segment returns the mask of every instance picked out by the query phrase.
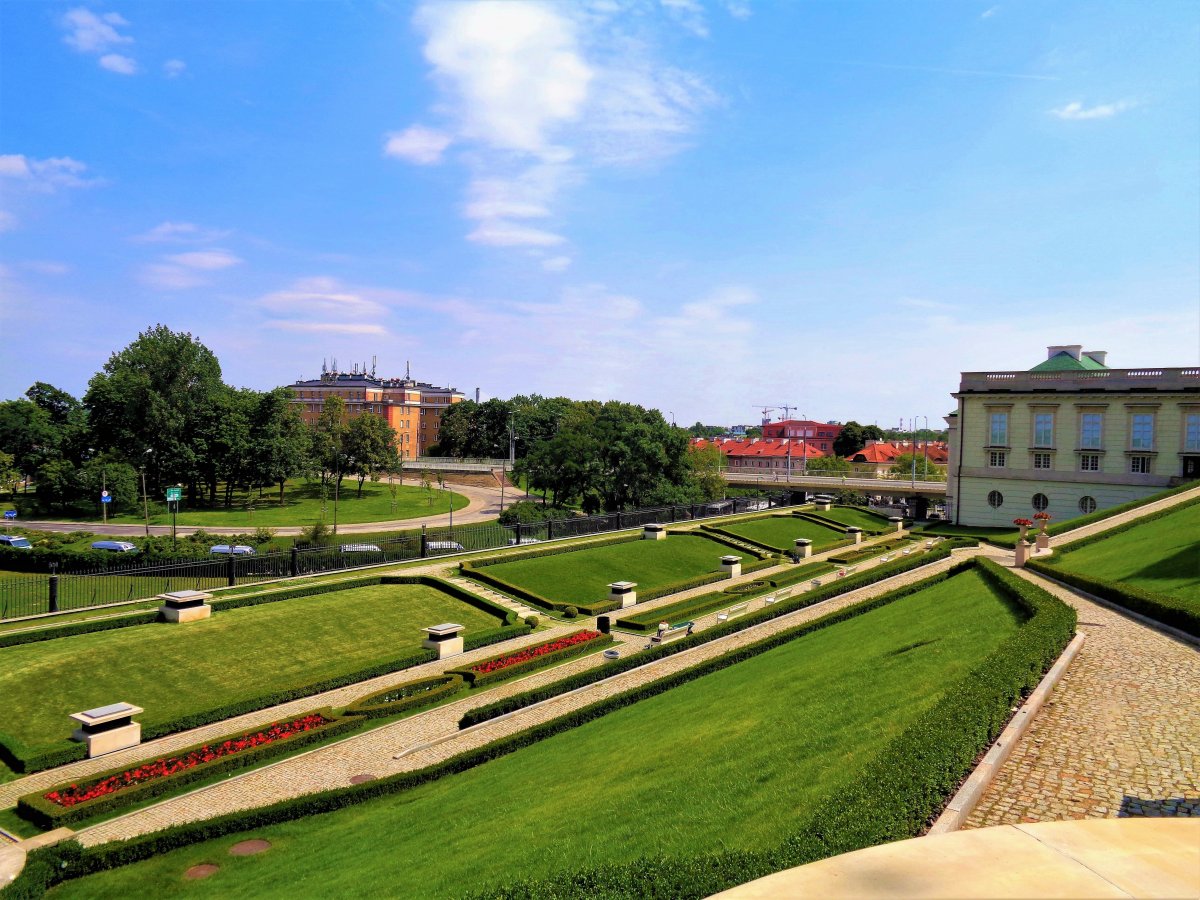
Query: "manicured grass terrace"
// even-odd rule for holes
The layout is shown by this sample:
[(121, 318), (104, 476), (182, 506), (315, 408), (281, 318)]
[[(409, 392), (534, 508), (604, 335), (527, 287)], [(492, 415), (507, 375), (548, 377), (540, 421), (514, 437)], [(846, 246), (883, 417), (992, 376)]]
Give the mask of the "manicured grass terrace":
[(1068, 547), (1049, 561), (1055, 567), (1105, 581), (1120, 582), (1187, 601), (1190, 607), (1200, 610), (1200, 504), (1192, 504), (1074, 550)]
[(883, 531), (892, 530), (892, 525), (886, 518), (858, 508), (841, 506), (833, 506), (829, 511), (815, 510), (813, 515), (840, 523), (847, 527), (859, 527), (865, 530), (874, 531)]
[(706, 573), (719, 571), (721, 556), (738, 555), (745, 564), (753, 559), (725, 545), (698, 535), (670, 534), (664, 541), (640, 540), (487, 566), (487, 574), (551, 600), (566, 603), (593, 603), (607, 598), (609, 582), (636, 581), (639, 593), (680, 582)]
[(146, 709), (137, 719), (146, 726), (281, 690), (300, 687), (419, 651), (423, 627), (449, 621), (461, 623), (470, 631), (499, 628), (500, 620), (430, 587), (415, 585), (376, 585), (213, 613), (211, 619), (183, 625), (149, 624), (0, 649), (0, 730), (36, 750), (61, 744), (73, 729), (67, 714), (123, 700)]
[(781, 552), (791, 552), (794, 548), (794, 541), (799, 538), (806, 538), (813, 541), (813, 552), (820, 552), (845, 539), (844, 533), (811, 521), (790, 516), (772, 516), (719, 526), (721, 530), (745, 539), (766, 548)]
[[(815, 807), (851, 784), (859, 768), (1019, 626), (1022, 616), (972, 571), (843, 623), (814, 633), (471, 770), (398, 794), (322, 815), (219, 838), (59, 886), (53, 896), (90, 898), (236, 894), (255, 897), (332, 896), (460, 896), (511, 880), (647, 855), (774, 847)], [(227, 848), (245, 837), (267, 838), (273, 849), (256, 857), (230, 857)], [(185, 881), (182, 873), (201, 862), (217, 863), (221, 870), (205, 881)]]

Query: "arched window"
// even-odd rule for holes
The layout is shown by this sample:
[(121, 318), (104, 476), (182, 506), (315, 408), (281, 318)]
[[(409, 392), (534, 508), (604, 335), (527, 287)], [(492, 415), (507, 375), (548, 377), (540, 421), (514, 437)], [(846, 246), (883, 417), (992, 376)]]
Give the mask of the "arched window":
[(1003, 495), (998, 491), (994, 490), (988, 493), (987, 500), (988, 504), (993, 508), (998, 508), (1002, 506), (1003, 502)]
[(1096, 510), (1097, 506), (1095, 498), (1091, 496), (1082, 496), (1079, 501), (1078, 506), (1081, 513), (1088, 514), (1093, 512)]
[(1048, 506), (1048, 499), (1044, 493), (1036, 493), (1032, 499), (1032, 505), (1035, 510), (1039, 512), (1044, 511)]

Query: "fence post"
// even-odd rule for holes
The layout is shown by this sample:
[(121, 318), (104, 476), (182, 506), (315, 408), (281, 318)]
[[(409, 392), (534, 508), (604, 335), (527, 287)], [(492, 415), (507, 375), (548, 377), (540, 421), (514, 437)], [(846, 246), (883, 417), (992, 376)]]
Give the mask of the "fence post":
[(292, 577), (296, 577), (300, 574), (299, 570), (298, 549), (294, 544), (290, 551), (290, 573)]
[(52, 613), (58, 612), (59, 608), (58, 602), (59, 592), (59, 577), (56, 570), (56, 565), (49, 578), (49, 588), (48, 611)]
[(553, 539), (553, 519), (546, 519), (547, 533), (547, 540)]
[(236, 585), (236, 571), (235, 567), (236, 563), (236, 557), (231, 553), (227, 558), (227, 563), (226, 567), (227, 571), (227, 585), (231, 587)]
[(622, 530), (622, 515), (620, 511), (617, 511), (615, 515), (616, 515), (616, 530)]
[(427, 558), (428, 554), (427, 526), (423, 523), (421, 527), (420, 546), (420, 558)]

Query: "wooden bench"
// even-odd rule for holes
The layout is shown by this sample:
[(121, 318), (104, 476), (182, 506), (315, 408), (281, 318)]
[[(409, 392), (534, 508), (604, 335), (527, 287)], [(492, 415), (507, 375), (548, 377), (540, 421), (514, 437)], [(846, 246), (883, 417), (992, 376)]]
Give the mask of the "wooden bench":
[(689, 621), (681, 623), (673, 624), (661, 623), (658, 632), (650, 638), (650, 646), (665, 644), (693, 633), (694, 622)]
[(778, 599), (778, 594), (772, 594), (763, 597), (762, 600), (763, 605), (766, 606), (772, 605), (776, 603)]
[(723, 622), (733, 618), (739, 617), (747, 612), (749, 608), (749, 601), (746, 601), (719, 612), (716, 618), (718, 622)]
[(822, 584), (821, 580), (817, 579), (810, 580), (810, 586), (814, 588), (819, 588)]

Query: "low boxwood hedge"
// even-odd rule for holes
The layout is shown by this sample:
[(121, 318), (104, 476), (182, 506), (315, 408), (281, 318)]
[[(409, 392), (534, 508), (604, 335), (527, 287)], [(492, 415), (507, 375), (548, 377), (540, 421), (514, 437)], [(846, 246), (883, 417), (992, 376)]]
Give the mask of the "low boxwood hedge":
[(850, 565), (872, 557), (898, 551), (902, 546), (911, 542), (909, 538), (903, 537), (866, 545), (834, 556), (827, 557), (829, 562), (838, 565)]
[[(18, 800), (17, 807), (20, 816), (45, 829), (56, 828), (138, 804), (191, 783), (256, 764), (262, 761), (332, 737), (356, 727), (361, 720), (353, 717), (337, 716), (328, 707), (280, 719), (288, 722), (318, 713), (328, 719), (328, 723), (277, 741), (197, 765), (173, 774), (123, 788), (117, 792), (68, 807), (62, 806), (44, 798), (50, 791), (66, 788), (70, 784), (64, 784), (25, 795)], [(226, 737), (203, 742), (162, 755), (175, 757), (267, 730), (276, 722), (267, 724)], [(88, 776), (83, 780), (89, 783), (117, 775), (153, 760), (146, 760)]]
[[(474, 662), (461, 668), (447, 670), (446, 674), (460, 675), (472, 688), (479, 688), (488, 684), (507, 679), (551, 666), (568, 659), (591, 653), (613, 642), (611, 635), (597, 632), (593, 639), (582, 642), (530, 658), (494, 671), (485, 673), (477, 671), (476, 667), (483, 666), (540, 646), (536, 644), (510, 650), (503, 654)], [(564, 636), (571, 637), (584, 633), (587, 629)]]
[(95, 632), (111, 630), (138, 625), (150, 624), (158, 621), (158, 613), (156, 609), (142, 612), (58, 625), (54, 625), (29, 631), (0, 633), (0, 648), (57, 639)]
[(805, 582), (829, 573), (835, 571), (837, 567), (828, 561), (818, 561), (804, 564), (775, 575), (768, 580), (768, 584), (773, 588), (785, 587)]
[(773, 556), (773, 551), (759, 546), (755, 546), (754, 542), (742, 537), (724, 533), (715, 528), (706, 528), (702, 526), (699, 534), (693, 531), (668, 531), (669, 535), (674, 534), (698, 536), (727, 547), (739, 554), (745, 556), (752, 556), (759, 560), (768, 559)]
[(1026, 565), (1033, 570), (1127, 609), (1200, 638), (1200, 613), (1195, 604), (1175, 597), (1146, 590), (1132, 585), (1101, 580), (1060, 568), (1048, 560), (1030, 559)]
[(460, 674), (445, 674), (406, 682), (362, 697), (345, 709), (346, 714), (373, 718), (388, 717), (435, 703), (464, 689), (467, 685)]
[[(826, 518), (815, 512), (796, 513), (797, 518), (804, 519), (844, 533), (850, 526), (832, 519)], [(880, 526), (876, 528), (864, 528), (863, 533), (873, 536), (885, 533), (889, 530), (889, 523), (881, 518)]]
[[(830, 798), (776, 848), (635, 860), (510, 884), (486, 894), (493, 897), (643, 897), (647, 896), (702, 897), (770, 872), (855, 849), (914, 835), (922, 831), (1010, 716), (1010, 710), (1057, 657), (1074, 632), (1074, 610), (986, 560), (972, 560), (954, 568), (955, 573), (974, 563), (1030, 614), (1023, 626), (874, 758), (849, 788)], [(397, 774), (360, 785), (334, 789), (86, 849), (71, 840), (31, 853), (20, 876), (8, 889), (9, 897), (38, 898), (56, 883), (139, 861), (193, 843), (326, 812), (396, 793), (474, 767), (791, 640), (879, 606), (931, 583), (926, 580), (846, 609), (524, 730), (418, 771)]]

